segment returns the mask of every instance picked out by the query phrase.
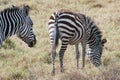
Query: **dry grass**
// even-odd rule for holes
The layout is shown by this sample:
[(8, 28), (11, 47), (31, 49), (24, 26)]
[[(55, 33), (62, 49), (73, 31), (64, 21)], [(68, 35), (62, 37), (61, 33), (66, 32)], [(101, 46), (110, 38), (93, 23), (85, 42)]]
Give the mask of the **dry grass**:
[[(23, 42), (15, 36), (12, 37), (8, 39), (0, 50), (0, 80), (120, 80), (120, 28), (120, 1), (118, 0), (66, 0), (28, 0), (24, 1), (20, 0), (0, 0), (0, 10), (3, 10), (4, 8), (11, 7), (11, 5), (13, 5), (22, 6), (28, 4), (31, 8), (31, 10), (30, 15), (34, 23), (34, 31), (37, 37), (37, 43), (35, 47), (34, 48), (30, 48)], [(83, 13), (91, 17), (96, 23), (99, 26), (103, 33), (103, 37), (108, 39), (107, 40), (107, 44), (105, 46), (105, 50), (104, 48), (102, 59), (103, 63), (99, 69), (95, 67), (90, 63), (88, 58), (86, 56), (86, 67), (83, 69), (78, 69), (77, 71), (75, 64), (75, 55), (72, 46), (68, 46), (68, 48), (65, 54), (64, 61), (64, 63), (65, 73), (60, 73), (58, 56), (57, 55), (56, 62), (56, 76), (52, 77), (50, 73), (51, 73), (52, 63), (51, 65), (50, 47), (48, 33), (48, 20), (51, 14), (55, 11), (62, 8), (67, 9), (74, 11)], [(81, 66), (81, 59), (80, 61), (80, 68)]]

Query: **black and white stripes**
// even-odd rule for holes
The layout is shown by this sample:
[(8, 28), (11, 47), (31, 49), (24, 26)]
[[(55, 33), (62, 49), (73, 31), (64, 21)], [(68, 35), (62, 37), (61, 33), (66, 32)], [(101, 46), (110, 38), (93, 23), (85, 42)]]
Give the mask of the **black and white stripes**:
[(14, 6), (12, 8), (8, 8), (0, 12), (0, 48), (2, 45), (3, 41), (5, 41), (8, 37), (12, 35), (17, 34), (17, 36), (19, 36), (23, 41), (27, 43), (29, 47), (31, 47), (35, 45), (36, 43), (36, 39), (32, 29), (33, 23), (31, 19), (28, 15), (29, 11), (29, 6), (24, 6), (24, 8), (21, 8)]
[(49, 22), (49, 30), (50, 40), (52, 48), (52, 58), (53, 68), (52, 73), (55, 74), (55, 70), (54, 63), (56, 54), (56, 50), (59, 39), (61, 39), (62, 44), (60, 49), (59, 54), (60, 64), (61, 72), (63, 72), (63, 59), (64, 53), (67, 48), (67, 46), (68, 44), (73, 45), (75, 45), (77, 64), (77, 68), (79, 65), (79, 52), (78, 45), (81, 41), (82, 47), (82, 67), (84, 67), (85, 63), (86, 46), (86, 44), (88, 44), (90, 49), (89, 54), (90, 59), (92, 63), (96, 66), (99, 66), (101, 64), (101, 60), (100, 60), (102, 52), (102, 50), (103, 46), (106, 41), (106, 39), (101, 39), (102, 36), (100, 31), (99, 29), (90, 18), (85, 16), (85, 15), (78, 13), (74, 13), (70, 11), (62, 10), (59, 11), (51, 15)]

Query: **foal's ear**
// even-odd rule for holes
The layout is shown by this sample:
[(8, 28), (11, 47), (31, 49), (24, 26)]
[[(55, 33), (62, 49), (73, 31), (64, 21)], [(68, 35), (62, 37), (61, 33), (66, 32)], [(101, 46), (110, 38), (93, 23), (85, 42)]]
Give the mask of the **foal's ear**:
[(27, 16), (28, 16), (30, 8), (28, 5), (25, 5), (24, 7), (24, 11)]
[(106, 39), (102, 39), (102, 43), (103, 45), (108, 41)]
[(16, 6), (12, 5), (13, 8), (16, 8), (14, 7)]

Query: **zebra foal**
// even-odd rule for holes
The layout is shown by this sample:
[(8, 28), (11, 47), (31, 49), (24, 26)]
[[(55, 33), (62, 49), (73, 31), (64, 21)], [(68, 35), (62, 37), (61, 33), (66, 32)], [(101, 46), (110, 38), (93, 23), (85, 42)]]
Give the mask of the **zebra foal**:
[(1, 47), (4, 41), (10, 36), (11, 36), (15, 34), (26, 43), (27, 43), (29, 47), (33, 47), (36, 43), (36, 39), (35, 35), (33, 31), (33, 23), (29, 15), (29, 11), (30, 7), (28, 5), (24, 6), (23, 8), (21, 8), (14, 6), (10, 8), (4, 9), (4, 10), (0, 12), (0, 47)]
[(52, 48), (51, 53), (52, 51), (52, 62), (53, 66), (52, 73), (54, 76), (55, 72), (55, 62), (56, 50), (58, 43), (59, 39), (60, 39), (62, 44), (59, 52), (59, 56), (61, 72), (63, 72), (63, 57), (68, 44), (73, 45), (75, 45), (75, 49), (77, 64), (77, 69), (79, 66), (79, 51), (78, 46), (80, 42), (82, 46), (82, 67), (86, 66), (85, 65), (85, 61), (86, 47), (87, 43), (91, 51), (88, 52), (90, 60), (96, 67), (99, 66), (100, 66), (101, 62), (102, 48), (103, 50), (104, 42), (105, 44), (107, 40), (106, 39), (102, 39), (101, 31), (99, 29), (90, 18), (84, 15), (79, 13), (75, 13), (70, 11), (65, 10), (61, 10), (59, 11), (58, 11), (53, 14), (52, 15), (49, 20), (48, 27), (49, 25), (49, 31), (50, 41)]

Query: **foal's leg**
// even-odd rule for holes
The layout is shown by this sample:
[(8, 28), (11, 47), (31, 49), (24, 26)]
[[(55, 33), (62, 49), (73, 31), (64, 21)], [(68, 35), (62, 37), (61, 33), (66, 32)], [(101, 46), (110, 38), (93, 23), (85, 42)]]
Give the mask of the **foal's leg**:
[(79, 59), (80, 55), (79, 51), (78, 47), (79, 48), (78, 44), (75, 45), (75, 50), (77, 63), (77, 68), (79, 68)]
[(85, 61), (86, 49), (86, 42), (82, 42), (82, 68), (86, 67), (85, 66)]
[(66, 48), (67, 50), (67, 45), (69, 45), (65, 42), (64, 43), (63, 41), (60, 49), (59, 54), (60, 66), (61, 72), (63, 72), (63, 59)]
[(53, 47), (52, 50), (52, 65), (53, 63), (52, 70), (52, 75), (55, 75), (55, 63), (56, 51), (56, 47)]

